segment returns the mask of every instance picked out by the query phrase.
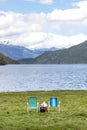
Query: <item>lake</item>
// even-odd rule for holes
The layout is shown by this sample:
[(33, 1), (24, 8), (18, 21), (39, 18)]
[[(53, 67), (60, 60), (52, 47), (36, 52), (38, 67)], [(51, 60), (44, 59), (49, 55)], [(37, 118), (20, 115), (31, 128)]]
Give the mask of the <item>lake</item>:
[(10, 65), (0, 66), (0, 92), (6, 92), (29, 91), (46, 90), (44, 91), (51, 90), (87, 90), (87, 66), (86, 64), (82, 64), (64, 65), (59, 64), (51, 65), (38, 65), (34, 64), (28, 65), (22, 64), (24, 65)]

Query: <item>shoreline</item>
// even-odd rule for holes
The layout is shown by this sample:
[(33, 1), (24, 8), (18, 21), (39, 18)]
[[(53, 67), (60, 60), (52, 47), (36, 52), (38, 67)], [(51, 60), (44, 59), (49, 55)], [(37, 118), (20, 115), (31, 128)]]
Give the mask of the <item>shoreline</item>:
[(73, 91), (77, 92), (78, 91), (78, 92), (83, 91), (87, 91), (87, 90), (81, 89), (82, 90), (40, 90), (28, 91), (12, 91), (0, 92), (0, 94), (3, 93), (32, 93), (33, 92), (37, 93), (42, 92), (73, 92)]

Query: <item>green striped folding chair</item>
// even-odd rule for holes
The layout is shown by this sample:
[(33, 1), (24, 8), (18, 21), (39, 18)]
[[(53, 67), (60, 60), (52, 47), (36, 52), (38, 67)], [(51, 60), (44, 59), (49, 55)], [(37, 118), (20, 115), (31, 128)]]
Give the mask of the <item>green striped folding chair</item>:
[(38, 113), (38, 108), (37, 97), (33, 96), (30, 96), (28, 99), (27, 108), (27, 112), (31, 110), (32, 109), (36, 109)]

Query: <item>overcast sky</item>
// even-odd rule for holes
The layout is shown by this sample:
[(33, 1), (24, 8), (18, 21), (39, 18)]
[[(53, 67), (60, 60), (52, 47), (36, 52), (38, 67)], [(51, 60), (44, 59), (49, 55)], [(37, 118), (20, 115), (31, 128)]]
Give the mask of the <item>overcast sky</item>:
[(10, 41), (12, 44), (17, 45), (21, 45), (27, 47), (31, 49), (39, 48), (43, 48), (58, 47), (58, 48), (65, 47), (69, 47), (87, 40), (87, 0), (0, 0), (0, 41)]

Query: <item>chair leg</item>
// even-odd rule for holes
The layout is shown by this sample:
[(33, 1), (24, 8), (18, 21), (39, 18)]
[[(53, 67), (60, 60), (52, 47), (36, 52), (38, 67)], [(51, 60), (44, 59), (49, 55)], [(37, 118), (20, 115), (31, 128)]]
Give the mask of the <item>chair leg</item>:
[(59, 114), (60, 112), (60, 103), (59, 101), (58, 110), (59, 108)]
[(50, 110), (50, 106), (48, 106), (48, 113)]
[(38, 111), (38, 106), (37, 108), (37, 113)]
[(29, 112), (28, 103), (27, 104), (27, 112)]

